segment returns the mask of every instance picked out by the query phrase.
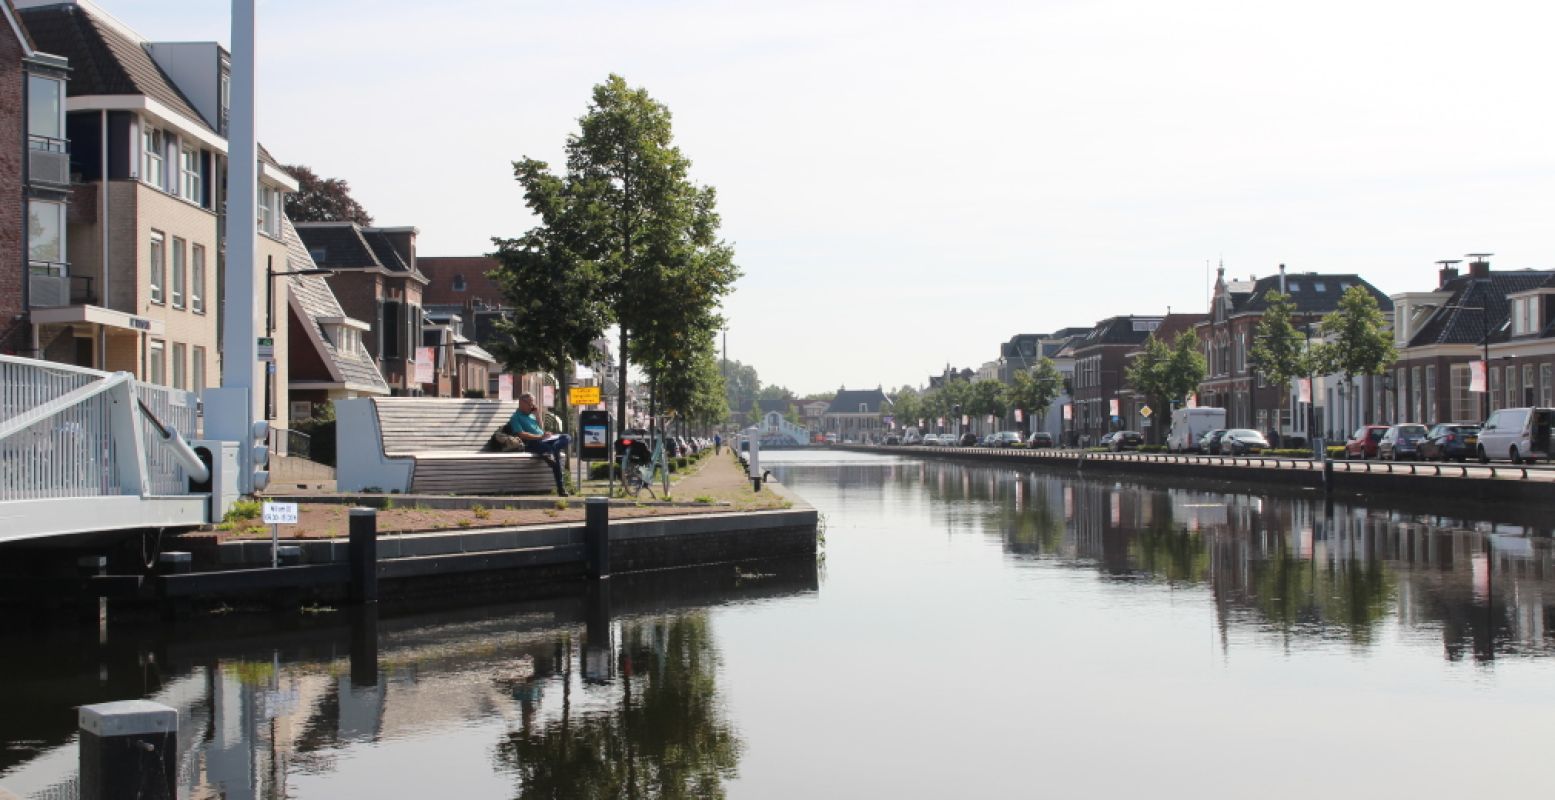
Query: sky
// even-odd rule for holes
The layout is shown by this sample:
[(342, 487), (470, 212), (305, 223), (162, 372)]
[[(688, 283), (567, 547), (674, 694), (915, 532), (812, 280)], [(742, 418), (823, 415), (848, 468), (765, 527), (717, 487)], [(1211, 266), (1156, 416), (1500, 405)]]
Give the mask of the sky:
[[(1542, 2), (1309, 0), (1299, 4), (1219, 0), (1026, 0), (1019, 2), (606, 2), (259, 0), (260, 138), (279, 159), (347, 180), (379, 225), (416, 225), (421, 255), (476, 255), (531, 226), (510, 162), (525, 156), (557, 163), (595, 84), (616, 72), (669, 107), (694, 182), (717, 187), (723, 230), (744, 273), (726, 304), (728, 355), (798, 393), (923, 383), (947, 364), (976, 369), (1013, 335), (1088, 325), (1117, 314), (1204, 313), (1215, 266), (1241, 278), (1278, 270), (1358, 273), (1387, 294), (1434, 289), (1437, 260), (1490, 251), (1494, 269), (1555, 268), (1555, 105), (1547, 99), (1555, 52), (1547, 43), (1555, 8)], [(98, 0), (99, 5), (150, 40), (230, 40), (227, 4), (184, 0)]]

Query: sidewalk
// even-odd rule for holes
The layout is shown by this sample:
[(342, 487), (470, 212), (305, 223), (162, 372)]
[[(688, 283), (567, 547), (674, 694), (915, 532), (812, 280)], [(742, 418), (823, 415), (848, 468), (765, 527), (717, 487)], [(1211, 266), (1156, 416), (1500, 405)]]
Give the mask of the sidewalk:
[[(470, 530), (583, 521), (585, 499), (606, 496), (608, 481), (585, 481), (577, 495), (564, 499), (530, 495), (519, 498), (472, 498), (468, 508), (434, 508), (414, 497), (390, 498), (378, 515), (378, 531), (382, 534)], [(673, 475), (670, 498), (653, 498), (645, 490), (639, 498), (616, 499), (610, 507), (611, 518), (625, 518), (771, 510), (791, 507), (793, 503), (784, 493), (767, 488), (757, 494), (727, 447), (721, 455), (710, 455), (688, 469), (686, 475)], [(339, 503), (313, 503), (299, 502), (299, 523), (282, 529), (283, 538), (332, 538), (347, 535), (349, 506)], [(269, 528), (256, 519), (234, 523), (214, 532), (219, 540), (269, 537)], [(535, 500), (552, 500), (550, 507), (535, 507)], [(212, 532), (202, 531), (190, 535), (210, 536)], [(660, 503), (667, 499), (675, 501), (674, 505)]]

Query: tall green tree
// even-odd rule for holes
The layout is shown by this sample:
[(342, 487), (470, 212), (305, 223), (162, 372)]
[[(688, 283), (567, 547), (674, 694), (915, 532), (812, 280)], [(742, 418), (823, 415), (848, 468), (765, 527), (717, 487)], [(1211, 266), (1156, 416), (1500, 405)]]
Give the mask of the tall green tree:
[(899, 426), (905, 428), (918, 426), (918, 420), (923, 416), (922, 407), (922, 400), (916, 388), (909, 385), (904, 385), (891, 394), (893, 409)]
[(1003, 383), (995, 380), (984, 380), (972, 383), (967, 393), (965, 412), (976, 420), (991, 415), (1002, 419), (1008, 409), (1007, 389)]
[(1355, 376), (1380, 374), (1398, 358), (1388, 323), (1375, 298), (1364, 286), (1356, 285), (1345, 291), (1336, 310), (1324, 317), (1318, 328), (1326, 341), (1317, 347), (1315, 357), (1321, 373), (1341, 373), (1348, 385)]
[(594, 342), (602, 337), (613, 318), (599, 262), (591, 258), (587, 238), (587, 211), (562, 181), (549, 173), (546, 163), (528, 159), (514, 163), (515, 177), (524, 188), (526, 205), (541, 223), (516, 239), (495, 238), (497, 267), (490, 275), (501, 287), (514, 314), (499, 321), (493, 351), (509, 370), (520, 372), (544, 370), (558, 377), (560, 418), (568, 421), (567, 394), (575, 361), (595, 361)]
[(1289, 295), (1274, 290), (1266, 295), (1266, 308), (1255, 331), (1249, 359), (1253, 369), (1267, 380), (1280, 388), (1282, 397), (1288, 397), (1291, 381), (1308, 376), (1312, 366), (1306, 338), (1293, 324), (1295, 305)]
[(1017, 371), (1013, 376), (1009, 394), (1009, 405), (1023, 410), (1022, 433), (1030, 433), (1032, 420), (1045, 418), (1053, 402), (1062, 392), (1063, 378), (1055, 363), (1050, 358), (1044, 357), (1029, 369)]
[[(1173, 403), (1180, 403), (1199, 386), (1207, 372), (1207, 363), (1198, 348), (1198, 338), (1190, 331), (1183, 331), (1170, 346), (1152, 334), (1146, 341), (1144, 350), (1129, 364), (1126, 373), (1127, 383), (1159, 409), (1170, 408)], [(1159, 441), (1161, 425), (1156, 425), (1151, 439)]]
[[(719, 238), (715, 190), (694, 184), (688, 177), (690, 161), (673, 142), (671, 113), (643, 89), (629, 86), (622, 76), (613, 74), (594, 88), (590, 105), (579, 122), (579, 132), (567, 139), (567, 185), (589, 212), (585, 234), (593, 257), (598, 260), (620, 335), (620, 384), (626, 386), (629, 361), (641, 364), (653, 384), (668, 371), (690, 367), (722, 322), (716, 310), (739, 274), (731, 248)], [(625, 394), (618, 398), (618, 414), (625, 419)], [(705, 332), (707, 342), (697, 340)]]
[(754, 366), (744, 364), (737, 360), (729, 360), (723, 368), (725, 381), (726, 401), (729, 409), (745, 409), (749, 407), (762, 388), (758, 373)]

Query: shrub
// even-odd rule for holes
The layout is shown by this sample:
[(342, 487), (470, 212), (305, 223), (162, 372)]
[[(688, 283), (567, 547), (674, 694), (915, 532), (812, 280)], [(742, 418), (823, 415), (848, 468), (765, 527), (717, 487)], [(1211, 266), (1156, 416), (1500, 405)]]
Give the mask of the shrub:
[(337, 425), (332, 413), (333, 405), (324, 407), (332, 410), (329, 418), (317, 418), (297, 421), (293, 423), (294, 429), (308, 436), (309, 451), (306, 455), (311, 460), (330, 466), (336, 466)]
[(1138, 448), (1138, 452), (1145, 453), (1161, 453), (1166, 452), (1166, 447), (1163, 445), (1143, 445)]
[(1265, 455), (1281, 457), (1310, 457), (1311, 453), (1310, 449), (1302, 448), (1280, 448), (1278, 449), (1269, 449), (1264, 451)]
[(234, 502), (224, 518), (225, 523), (260, 518), (262, 510), (262, 503), (257, 500), (239, 500)]
[(1329, 459), (1346, 459), (1345, 448), (1342, 444), (1337, 446), (1329, 446), (1326, 448)]
[(590, 465), (588, 478), (591, 480), (604, 480), (609, 478), (612, 464), (608, 462), (595, 462)]

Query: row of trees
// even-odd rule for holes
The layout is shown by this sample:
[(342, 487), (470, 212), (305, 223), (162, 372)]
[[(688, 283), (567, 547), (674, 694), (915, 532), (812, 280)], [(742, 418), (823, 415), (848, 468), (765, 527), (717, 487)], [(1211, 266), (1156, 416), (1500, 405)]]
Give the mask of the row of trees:
[(616, 74), (593, 89), (592, 101), (565, 145), (566, 168), (558, 174), (544, 161), (526, 157), (512, 165), (528, 208), (541, 223), (515, 239), (494, 238), (499, 266), (493, 273), (516, 313), (499, 327), (502, 337), (494, 352), (514, 371), (545, 370), (563, 376), (562, 397), (572, 362), (592, 360), (594, 343), (614, 324), (619, 334), (618, 419), (625, 420), (628, 365), (633, 363), (648, 378), (654, 418), (670, 412), (693, 424), (712, 424), (727, 418), (729, 408), (713, 336), (723, 323), (719, 306), (740, 273), (733, 261), (733, 249), (720, 238), (715, 189), (694, 184), (688, 177), (690, 162), (673, 143), (670, 110)]
[(921, 392), (910, 386), (903, 386), (894, 393), (892, 398), (895, 414), (902, 426), (916, 425), (918, 419), (928, 420), (953, 417), (958, 406), (962, 414), (977, 417), (991, 415), (1001, 418), (1017, 408), (1023, 412), (1022, 429), (1026, 429), (1031, 418), (1045, 416), (1052, 403), (1063, 392), (1063, 377), (1051, 359), (1043, 358), (1034, 367), (1016, 372), (1010, 384), (997, 381), (970, 382), (952, 378), (936, 388)]

